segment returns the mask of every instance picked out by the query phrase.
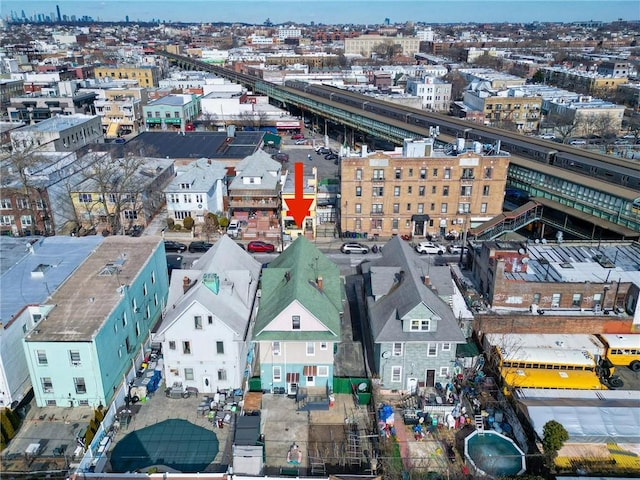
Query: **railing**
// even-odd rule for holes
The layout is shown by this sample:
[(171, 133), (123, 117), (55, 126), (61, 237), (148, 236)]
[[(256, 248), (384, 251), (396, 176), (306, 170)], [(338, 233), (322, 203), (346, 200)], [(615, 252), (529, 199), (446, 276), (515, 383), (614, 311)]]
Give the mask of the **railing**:
[(372, 211), (371, 210), (370, 215), (375, 216), (380, 216), (384, 215), (384, 212), (382, 211)]
[(242, 207), (249, 208), (278, 208), (278, 201), (274, 200), (267, 200), (261, 201), (263, 200), (258, 201), (254, 200), (235, 200), (231, 199), (229, 202), (230, 207), (234, 207), (238, 208)]

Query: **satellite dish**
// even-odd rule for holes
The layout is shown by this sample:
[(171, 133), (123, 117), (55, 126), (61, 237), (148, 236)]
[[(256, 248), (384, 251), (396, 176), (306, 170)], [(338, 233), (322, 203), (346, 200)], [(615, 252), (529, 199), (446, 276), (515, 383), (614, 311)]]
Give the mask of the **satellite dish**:
[(518, 251), (519, 254), (523, 255), (525, 252), (524, 248), (520, 248)]
[(384, 352), (383, 352), (381, 356), (382, 356), (383, 359), (387, 359), (391, 357), (391, 352), (387, 351), (386, 351)]
[(363, 382), (359, 384), (357, 388), (358, 388), (358, 391), (363, 392), (365, 392), (367, 390), (368, 386), (366, 382)]

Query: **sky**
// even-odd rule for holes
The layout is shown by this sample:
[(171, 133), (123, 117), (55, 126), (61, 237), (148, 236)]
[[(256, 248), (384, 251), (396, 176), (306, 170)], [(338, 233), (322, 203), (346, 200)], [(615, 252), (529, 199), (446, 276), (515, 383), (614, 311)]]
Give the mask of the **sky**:
[(628, 20), (640, 20), (640, 2), (636, 0), (421, 0), (261, 0), (135, 0), (131, 1), (113, 0), (68, 0), (52, 1), (30, 0), (0, 0), (0, 16), (7, 19), (14, 10), (20, 17), (23, 10), (28, 17), (39, 12), (50, 16), (59, 4), (62, 15), (89, 16), (102, 21), (124, 21), (127, 15), (132, 22), (154, 20), (180, 22), (240, 22), (260, 25), (268, 19), (275, 24), (290, 22), (336, 24), (382, 24), (388, 18), (391, 23), (404, 23), (408, 21), (431, 23), (460, 23), (475, 22), (486, 23), (507, 22), (524, 23), (537, 21), (542, 22), (566, 22), (596, 20), (608, 22), (619, 19)]

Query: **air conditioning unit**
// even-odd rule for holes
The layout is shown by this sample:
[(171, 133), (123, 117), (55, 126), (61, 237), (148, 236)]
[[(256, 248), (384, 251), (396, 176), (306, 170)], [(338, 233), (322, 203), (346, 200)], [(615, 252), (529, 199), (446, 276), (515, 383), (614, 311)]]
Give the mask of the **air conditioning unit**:
[(70, 363), (74, 366), (81, 366), (81, 362), (79, 361), (73, 361)]
[(463, 225), (462, 224), (464, 223), (464, 219), (462, 218), (458, 218), (457, 220), (457, 224)]

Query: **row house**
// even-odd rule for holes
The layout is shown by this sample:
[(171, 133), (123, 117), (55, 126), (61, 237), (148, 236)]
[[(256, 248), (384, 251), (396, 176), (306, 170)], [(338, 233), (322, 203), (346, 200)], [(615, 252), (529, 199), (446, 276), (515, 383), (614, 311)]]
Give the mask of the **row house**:
[(302, 235), (296, 240), (262, 271), (261, 294), (257, 316), (252, 327), (253, 371), (259, 374), (263, 390), (296, 394), (301, 387), (310, 392), (324, 393), (333, 388), (334, 360), (337, 344), (342, 341), (341, 323), (343, 312), (344, 289), (338, 267)]
[(436, 383), (447, 384), (454, 373), (453, 368), (456, 358), (456, 347), (467, 342), (459, 325), (457, 316), (449, 305), (452, 287), (451, 277), (447, 268), (443, 275), (443, 280), (437, 289), (433, 287), (434, 279), (424, 272), (424, 264), (416, 258), (410, 245), (396, 236), (386, 244), (382, 252), (382, 258), (363, 263), (363, 272), (367, 283), (365, 287), (368, 317), (370, 324), (370, 337), (366, 339), (373, 354), (374, 363), (373, 367), (384, 390), (396, 390), (414, 393), (418, 387), (434, 387)]
[(471, 226), (477, 225), (501, 213), (509, 158), (509, 153), (488, 150), (478, 143), (467, 145), (462, 138), (457, 145), (448, 145), (446, 151), (434, 148), (433, 139), (405, 140), (402, 155), (378, 152), (357, 157), (344, 157), (341, 162), (340, 226), (342, 231), (366, 234), (369, 238), (377, 236), (407, 235), (420, 238), (432, 236), (458, 235)]
[(407, 80), (406, 87), (406, 93), (420, 97), (422, 101), (422, 109), (434, 111), (448, 111), (450, 106), (452, 85), (438, 78), (427, 76), (423, 78), (412, 78)]
[(228, 186), (230, 218), (238, 220), (246, 227), (242, 230), (242, 237), (249, 240), (260, 238), (278, 242), (281, 237), (280, 223), (282, 183), (282, 167), (280, 163), (274, 160), (264, 150), (259, 150), (240, 161), (235, 167), (236, 175)]
[(37, 407), (53, 406), (68, 407), (83, 405), (95, 407), (109, 405), (133, 365), (140, 366), (145, 355), (145, 347), (149, 341), (150, 332), (159, 319), (167, 298), (168, 280), (164, 246), (161, 239), (149, 236), (138, 237), (112, 236), (105, 239), (51, 296), (49, 301), (41, 307), (39, 323), (24, 336), (23, 345)]
[[(284, 237), (294, 239), (302, 235), (311, 240), (315, 240), (316, 236), (318, 199), (318, 186), (317, 169), (314, 167), (310, 169), (310, 173), (302, 170), (303, 176), (301, 192), (296, 192), (296, 179), (292, 172), (286, 172), (282, 190), (282, 231)], [(306, 201), (309, 205), (307, 214), (302, 221), (301, 224), (297, 224), (292, 214), (289, 213), (289, 205), (295, 205), (293, 204), (301, 198)]]
[(224, 234), (199, 260), (194, 268), (186, 270), (173, 270), (171, 278), (167, 305), (162, 322), (155, 331), (153, 340), (162, 344), (164, 363), (164, 377), (167, 385), (173, 385), (176, 381), (187, 387), (196, 387), (200, 392), (211, 393), (226, 389), (242, 388), (248, 363), (248, 327), (254, 311), (254, 305), (262, 265), (233, 240)]
[(167, 210), (167, 217), (181, 224), (185, 218), (190, 217), (197, 223), (204, 223), (205, 214), (209, 212), (215, 213), (224, 211), (227, 194), (227, 169), (224, 162), (202, 158), (192, 162), (182, 169), (178, 170), (177, 174), (171, 181), (164, 190)]

